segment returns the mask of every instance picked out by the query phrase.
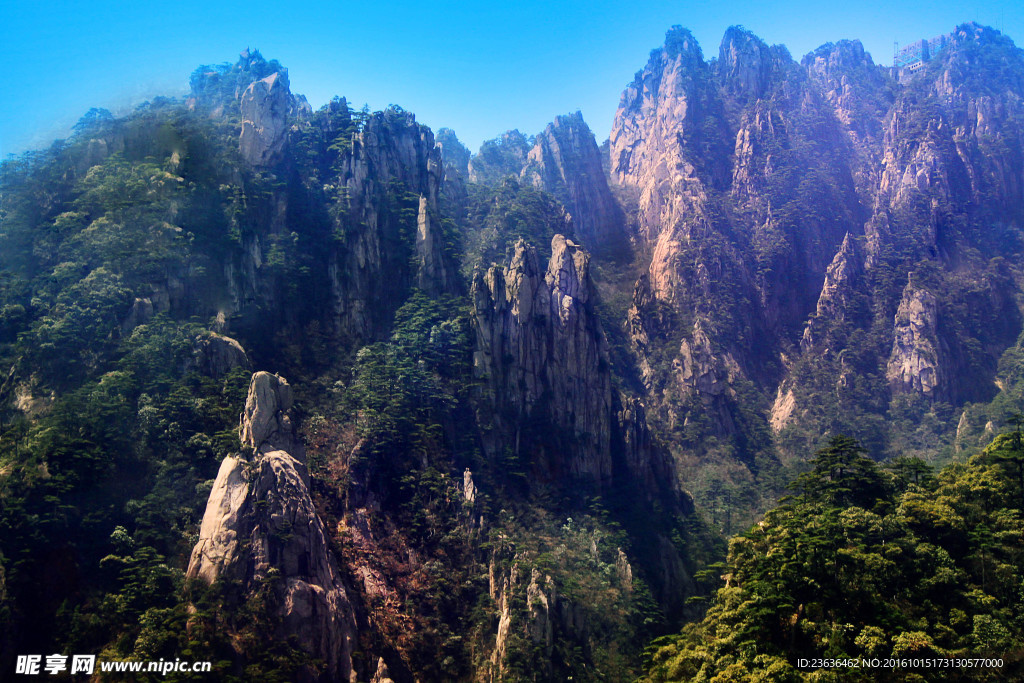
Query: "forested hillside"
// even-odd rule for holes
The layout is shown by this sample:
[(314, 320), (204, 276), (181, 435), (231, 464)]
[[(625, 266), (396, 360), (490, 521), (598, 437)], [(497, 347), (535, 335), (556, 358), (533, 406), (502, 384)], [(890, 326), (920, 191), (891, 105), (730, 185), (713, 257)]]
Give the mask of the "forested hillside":
[[(680, 634), (656, 640), (647, 653), (647, 681), (770, 680), (1011, 680), (1021, 677), (1023, 625), (1020, 609), (1020, 589), (1024, 559), (1024, 444), (1019, 430), (1000, 436), (981, 453), (935, 472), (917, 457), (899, 457), (882, 469), (852, 439), (837, 436), (811, 460), (812, 470), (795, 480), (792, 493), (750, 530), (731, 539), (728, 561), (718, 570), (725, 584), (715, 593), (704, 621), (687, 625)], [(854, 661), (853, 666), (823, 664), (829, 660)], [(910, 661), (895, 667), (885, 663), (894, 659)]]

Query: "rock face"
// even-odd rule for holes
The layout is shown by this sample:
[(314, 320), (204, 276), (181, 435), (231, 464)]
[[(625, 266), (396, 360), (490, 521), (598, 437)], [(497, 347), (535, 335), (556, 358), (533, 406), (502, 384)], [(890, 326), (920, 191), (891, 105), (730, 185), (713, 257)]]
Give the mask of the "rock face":
[(916, 393), (934, 400), (945, 396), (944, 370), (940, 361), (940, 342), (938, 338), (938, 309), (936, 297), (930, 292), (908, 283), (896, 314), (894, 322), (894, 341), (886, 372), (886, 377), (893, 391), (899, 393)]
[[(486, 379), (498, 426), (496, 434), (509, 435), (522, 456), (541, 446), (534, 454), (534, 475), (550, 480), (588, 479), (599, 485), (610, 476), (611, 378), (606, 359), (606, 341), (590, 302), (589, 255), (577, 244), (557, 234), (552, 241), (552, 255), (545, 271), (540, 265), (536, 249), (520, 239), (508, 267), (493, 266), (485, 273), (475, 272), (472, 290), (477, 336), (474, 364), (477, 375)], [(530, 436), (530, 425), (546, 425), (564, 437), (564, 442), (554, 447), (549, 443), (546, 448)], [(487, 445), (494, 452), (496, 442)]]
[[(333, 300), (335, 326), (345, 337), (369, 339), (381, 334), (411, 285), (415, 285), (429, 294), (457, 291), (454, 267), (444, 254), (440, 231), (439, 195), (444, 176), (440, 151), (429, 129), (416, 123), (413, 115), (394, 108), (372, 115), (354, 141), (351, 154), (345, 157), (338, 182), (346, 190), (338, 208), (337, 231), (344, 235), (344, 245), (337, 248), (329, 255), (328, 274)], [(403, 223), (402, 210), (417, 216), (415, 224), (410, 226)]]
[(193, 356), (191, 365), (200, 372), (216, 379), (222, 378), (236, 368), (251, 370), (250, 362), (246, 353), (238, 341), (226, 336), (211, 332), (195, 339), (193, 343)]
[(776, 60), (773, 55), (773, 49), (751, 33), (739, 27), (733, 26), (728, 28), (720, 45), (718, 66), (727, 88), (732, 95), (742, 102), (758, 99), (765, 95), (770, 85), (771, 73)]
[(254, 82), (246, 89), (241, 98), (240, 106), (242, 118), (242, 126), (239, 141), (239, 150), (243, 158), (253, 166), (269, 166), (279, 159), (286, 139), (290, 93), (286, 74), (279, 72)]
[(616, 480), (619, 486), (631, 485), (639, 498), (656, 499), (676, 511), (690, 511), (690, 503), (680, 492), (667, 454), (653, 445), (643, 403), (612, 389), (606, 338), (594, 308), (596, 295), (589, 273), (589, 254), (573, 241), (556, 234), (551, 243), (551, 256), (546, 269), (541, 268), (536, 249), (520, 240), (508, 265), (475, 272), (471, 294), (476, 328), (475, 373), (483, 380), (484, 404), (489, 407), (485, 422), (493, 421), (493, 430), (485, 430), (484, 445), (492, 459), (509, 446), (518, 457), (530, 456), (531, 473), (538, 481), (585, 484), (600, 490)]
[(728, 157), (728, 151), (717, 138), (728, 138), (721, 102), (715, 96), (708, 66), (697, 43), (687, 30), (676, 27), (666, 37), (665, 48), (653, 51), (647, 66), (623, 93), (610, 136), (611, 175), (614, 180), (639, 192), (638, 225), (641, 239), (649, 243), (657, 240), (662, 227), (671, 228), (688, 216), (694, 224), (708, 220), (705, 211), (706, 197), (698, 160), (686, 153), (686, 141), (693, 138), (699, 130), (713, 130), (714, 134), (708, 142), (717, 144), (705, 157), (711, 159)]
[(200, 531), (200, 538), (192, 553), (186, 576), (210, 583), (220, 579), (239, 583), (242, 592), (253, 592), (263, 581), (270, 581), (282, 639), (294, 638), (303, 651), (325, 663), (324, 680), (348, 682), (352, 669), (351, 657), (356, 637), (356, 626), (353, 610), (328, 547), (324, 527), (313, 504), (308, 488), (309, 474), (296, 446), (291, 417), (292, 395), (286, 380), (262, 371), (254, 375), (240, 426), (240, 440), (255, 451), (252, 461), (240, 455), (226, 456), (212, 489)]
[[(822, 390), (844, 405), (883, 414), (892, 395), (908, 391), (951, 403), (988, 395), (969, 367), (994, 372), (996, 360), (1020, 331), (1018, 315), (992, 292), (988, 261), (1004, 250), (991, 225), (1023, 225), (1024, 141), (1016, 122), (1024, 113), (1024, 53), (992, 30), (966, 24), (950, 34), (947, 49), (917, 73), (898, 77), (876, 65), (856, 40), (824, 45), (796, 63), (782, 46), (769, 46), (741, 28), (727, 30), (716, 60), (708, 63), (690, 33), (676, 26), (623, 93), (609, 141), (610, 177), (627, 196), (635, 197), (635, 237), (651, 258), (637, 283), (627, 323), (653, 421), (659, 426), (678, 427), (708, 422), (718, 439), (820, 419)], [(969, 304), (985, 322), (943, 331), (934, 327), (947, 298)], [(923, 260), (940, 269), (926, 290), (900, 293), (898, 283)], [(738, 414), (738, 396), (753, 387), (765, 419)], [(869, 355), (845, 354), (848, 343), (892, 330)], [(985, 59), (1011, 65), (996, 83), (985, 81)]]
[[(506, 679), (510, 638), (517, 635), (526, 639), (537, 655), (533, 662), (536, 672), (543, 681), (557, 679), (552, 656), (556, 632), (563, 637), (570, 637), (581, 643), (586, 643), (588, 633), (587, 620), (581, 607), (559, 595), (553, 580), (534, 567), (530, 572), (529, 582), (525, 581), (518, 557), (513, 559), (511, 566), (503, 576), (495, 570), (495, 562), (493, 556), (489, 567), (490, 595), (498, 609), (498, 627), (485, 680), (498, 682)], [(516, 603), (525, 599), (526, 609), (517, 608)]]
[(527, 155), (526, 164), (521, 173), (521, 179), (551, 193), (563, 203), (571, 215), (575, 234), (591, 250), (617, 243), (624, 237), (624, 217), (609, 189), (594, 136), (580, 114), (576, 113), (557, 117), (537, 138), (534, 146)]
[(808, 322), (801, 339), (801, 349), (807, 353), (826, 342), (827, 329), (843, 323), (846, 317), (860, 312), (855, 309), (854, 293), (863, 275), (863, 261), (855, 242), (848, 232), (841, 246), (826, 271), (825, 278), (814, 314)]

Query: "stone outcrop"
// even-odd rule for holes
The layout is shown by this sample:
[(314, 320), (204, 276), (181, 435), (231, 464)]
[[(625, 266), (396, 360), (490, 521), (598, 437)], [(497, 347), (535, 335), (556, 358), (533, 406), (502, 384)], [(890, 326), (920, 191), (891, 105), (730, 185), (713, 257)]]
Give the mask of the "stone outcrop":
[(214, 483), (200, 529), (200, 539), (193, 550), (186, 576), (209, 583), (219, 580), (231, 581), (245, 594), (255, 590), (264, 582), (270, 581), (281, 639), (292, 639), (311, 656), (325, 662), (324, 680), (348, 682), (352, 669), (351, 657), (356, 637), (356, 626), (352, 607), (327, 543), (323, 522), (319, 518), (309, 493), (309, 475), (294, 438), (291, 389), (283, 378), (264, 372), (254, 374), (240, 425), (240, 439), (255, 452), (250, 460), (238, 454), (225, 457)]
[(849, 139), (854, 180), (861, 203), (869, 205), (878, 185), (880, 168), (880, 145), (883, 134), (883, 121), (894, 100), (895, 94), (885, 69), (875, 63), (859, 41), (842, 40), (835, 43), (825, 44), (803, 58), (800, 63), (820, 90)]
[(639, 500), (658, 500), (669, 509), (684, 512), (692, 510), (689, 500), (681, 494), (667, 453), (653, 443), (643, 402), (612, 389), (606, 337), (595, 311), (596, 295), (589, 273), (589, 254), (571, 240), (556, 234), (551, 243), (552, 254), (545, 270), (540, 263), (537, 250), (520, 239), (509, 264), (474, 273), (472, 293), (476, 340), (473, 369), (482, 380), (482, 398), (488, 414), (482, 420), (494, 428), (484, 430), (484, 448), (493, 459), (507, 448), (522, 457), (529, 457), (534, 478), (544, 482), (557, 482), (564, 486), (584, 482), (601, 490), (615, 480), (620, 487), (628, 487)]
[[(623, 93), (610, 135), (611, 174), (613, 179), (624, 186), (636, 188), (639, 194), (637, 220), (640, 240), (647, 243), (658, 242), (664, 228), (672, 228), (677, 225), (698, 226), (707, 223), (705, 180), (709, 179), (702, 172), (701, 160), (687, 155), (686, 142), (700, 131), (716, 131), (707, 144), (714, 145), (701, 156), (727, 158), (730, 152), (720, 144), (728, 135), (722, 107), (710, 78), (710, 70), (696, 41), (688, 31), (677, 26), (667, 34), (664, 48), (652, 52), (650, 61)], [(670, 243), (663, 241), (657, 245), (663, 251), (670, 250)]]
[(824, 343), (828, 328), (842, 324), (848, 315), (856, 314), (855, 305), (852, 299), (863, 272), (862, 258), (853, 238), (847, 233), (839, 250), (826, 270), (825, 279), (818, 300), (815, 312), (805, 327), (801, 340), (801, 348), (805, 352), (815, 349)]
[(526, 164), (520, 175), (523, 180), (552, 194), (561, 201), (570, 213), (575, 235), (591, 250), (617, 244), (624, 239), (624, 216), (609, 189), (596, 142), (592, 133), (579, 112), (569, 115), (556, 117), (537, 138), (534, 146), (527, 155)]
[[(334, 305), (333, 316), (337, 331), (350, 338), (371, 339), (382, 333), (411, 286), (415, 285), (428, 294), (458, 291), (454, 268), (445, 254), (440, 228), (439, 196), (444, 176), (441, 154), (429, 129), (417, 123), (413, 115), (395, 107), (371, 116), (353, 141), (352, 153), (344, 158), (338, 183), (346, 189), (338, 211), (337, 231), (344, 236), (344, 243), (329, 255), (327, 273)], [(416, 216), (412, 241), (406, 235), (410, 226), (403, 224), (402, 210)]]
[(778, 433), (788, 425), (792, 419), (797, 406), (796, 399), (792, 386), (779, 385), (769, 416), (769, 424), (774, 432)]
[[(477, 337), (474, 365), (477, 375), (485, 379), (497, 426), (496, 438), (509, 439), (524, 455), (534, 448), (534, 474), (545, 479), (565, 481), (584, 478), (600, 483), (611, 475), (610, 444), (611, 418), (611, 378), (606, 358), (606, 341), (590, 302), (592, 294), (589, 271), (589, 256), (580, 246), (558, 234), (552, 239), (552, 254), (546, 270), (541, 268), (536, 249), (520, 239), (508, 267), (493, 266), (486, 272), (475, 272), (472, 290)], [(562, 444), (525, 443), (527, 423), (544, 424), (565, 437)], [(498, 447), (497, 441), (485, 444), (493, 453)], [(506, 422), (506, 415), (514, 416), (512, 422)]]
[(211, 332), (204, 335), (197, 336), (193, 343), (192, 352), (192, 358), (187, 369), (193, 368), (202, 373), (215, 379), (221, 379), (237, 368), (251, 370), (250, 361), (244, 349), (238, 341), (226, 336)]
[(738, 365), (729, 353), (716, 352), (713, 343), (705, 331), (703, 322), (697, 318), (690, 335), (682, 340), (678, 356), (673, 365), (679, 384), (697, 395), (712, 397), (732, 394), (731, 381), (739, 372)]
[(288, 114), (291, 102), (291, 95), (286, 71), (280, 71), (255, 81), (241, 95), (240, 106), (242, 121), (239, 142), (239, 150), (243, 159), (253, 166), (262, 167), (273, 165), (280, 159), (287, 138), (288, 126)]
[(681, 509), (689, 511), (691, 507), (688, 499), (684, 501), (678, 488), (677, 477), (669, 457), (655, 442), (648, 423), (645, 406), (641, 400), (614, 392), (613, 397), (614, 422), (613, 449), (621, 449), (622, 462), (629, 477), (633, 478), (640, 493), (653, 500), (660, 496), (662, 501), (673, 500)]
[(383, 658), (378, 658), (377, 667), (370, 683), (394, 683), (393, 679), (391, 678), (390, 671)]
[(720, 45), (718, 67), (728, 91), (741, 102), (755, 100), (765, 95), (770, 85), (771, 74), (775, 60), (771, 50), (763, 41), (750, 32), (740, 27), (734, 26), (728, 28)]
[[(890, 388), (954, 402), (987, 395), (982, 382), (967, 378), (971, 367), (991, 368), (1016, 333), (998, 321), (1018, 317), (987, 291), (985, 262), (1003, 249), (990, 227), (1024, 222), (1019, 196), (1024, 183), (1024, 141), (1017, 127), (1004, 125), (1024, 114), (1024, 77), (1007, 75), (994, 89), (977, 65), (986, 59), (999, 59), (1024, 74), (1024, 54), (996, 32), (966, 24), (949, 36), (949, 46), (914, 76), (898, 79), (877, 65), (856, 40), (824, 45), (796, 63), (781, 46), (769, 46), (742, 28), (728, 29), (714, 61), (708, 63), (690, 33), (676, 26), (623, 93), (609, 140), (610, 176), (636, 203), (636, 238), (651, 256), (637, 284), (627, 324), (653, 419), (661, 425), (687, 424), (671, 398), (697, 395), (721, 438), (737, 433), (736, 412), (729, 404), (737, 382), (753, 383), (774, 429), (821, 416), (803, 398), (827, 387), (847, 401), (874, 381), (869, 361), (842, 356), (849, 339), (862, 339), (882, 317), (897, 316), (891, 357), (873, 359), (885, 369)], [(939, 263), (944, 283), (931, 293), (961, 291), (985, 320), (965, 338), (964, 329), (936, 332), (925, 295), (904, 299), (898, 311), (879, 267), (902, 269), (921, 259)], [(972, 272), (970, 287), (946, 277), (952, 272)]]
[(941, 400), (945, 395), (945, 374), (940, 351), (942, 345), (938, 336), (938, 306), (936, 296), (925, 289), (917, 287), (911, 282), (905, 288), (894, 322), (894, 342), (886, 370), (886, 377), (893, 391), (899, 393), (915, 393), (934, 400)]
[[(587, 631), (586, 619), (580, 606), (559, 596), (554, 580), (535, 568), (531, 569), (529, 581), (525, 581), (518, 557), (514, 558), (508, 572), (503, 576), (497, 574), (493, 556), (489, 568), (491, 598), (498, 609), (498, 624), (490, 660), (489, 681), (504, 681), (507, 667), (509, 637), (517, 633), (526, 638), (538, 655), (534, 661), (537, 672), (543, 680), (551, 680), (555, 676), (552, 659), (556, 632), (579, 642), (585, 642)], [(525, 597), (525, 610), (514, 607), (517, 599), (521, 601)]]

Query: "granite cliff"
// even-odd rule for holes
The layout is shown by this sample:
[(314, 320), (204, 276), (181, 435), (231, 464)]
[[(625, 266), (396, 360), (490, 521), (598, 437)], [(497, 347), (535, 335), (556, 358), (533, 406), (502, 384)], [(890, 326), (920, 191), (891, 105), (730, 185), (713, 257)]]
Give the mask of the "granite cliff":
[(996, 31), (968, 23), (945, 37), (944, 47), (914, 71), (878, 66), (856, 40), (825, 44), (800, 60), (733, 26), (709, 59), (686, 29), (673, 28), (624, 92), (607, 143), (601, 146), (579, 113), (559, 117), (534, 137), (510, 130), (471, 155), (450, 129), (433, 132), (399, 107), (359, 112), (337, 97), (315, 112), (291, 88), (286, 68), (247, 49), (236, 63), (198, 68), (184, 101), (157, 99), (124, 118), (91, 111), (65, 144), (3, 165), (0, 177), (0, 446), (0, 666), (16, 652), (96, 651), (147, 661), (190, 653), (215, 661), (220, 675), (342, 681), (636, 679), (644, 645), (697, 613), (690, 599), (714, 589), (723, 540), (773, 503), (783, 481), (831, 435), (852, 434), (876, 456), (950, 453), (980, 444), (1021, 408), (1024, 179), (1024, 53)]
[[(992, 290), (993, 258), (1020, 251), (1015, 237), (996, 246), (995, 233), (1019, 230), (1022, 143), (1013, 121), (1020, 121), (1021, 52), (997, 32), (969, 23), (950, 33), (948, 47), (915, 74), (876, 66), (856, 40), (827, 44), (796, 63), (782, 46), (769, 46), (739, 27), (727, 30), (716, 60), (707, 61), (690, 33), (676, 27), (624, 92), (609, 139), (611, 180), (636, 198), (633, 241), (649, 255), (635, 291), (626, 326), (657, 425), (677, 432), (688, 449), (714, 456), (700, 443), (712, 435), (732, 442), (732, 453), (753, 468), (756, 452), (792, 456), (797, 433), (811, 439), (831, 429), (848, 430), (883, 449), (901, 439), (878, 421), (843, 418), (843, 413), (884, 416), (901, 394), (924, 398), (917, 411), (938, 403), (955, 406), (992, 398), (991, 382), (1000, 355), (1013, 345), (1020, 331), (1020, 313)], [(999, 82), (979, 80), (981, 61), (1004, 59), (1015, 66)], [(926, 284), (905, 292), (896, 283), (916, 269), (927, 271)], [(1000, 269), (1004, 292), (1020, 291), (1020, 271)], [(951, 310), (973, 300), (973, 324)], [(788, 441), (770, 437), (786, 428)], [(757, 405), (753, 414), (739, 407)]]
[(273, 611), (280, 620), (277, 626), (280, 639), (293, 640), (311, 657), (324, 663), (322, 670), (305, 672), (318, 680), (348, 681), (352, 672), (352, 654), (357, 635), (354, 612), (327, 543), (326, 532), (309, 492), (309, 475), (294, 428), (292, 387), (281, 377), (263, 371), (253, 375), (239, 427), (239, 439), (252, 455), (234, 454), (224, 458), (212, 487), (196, 545), (194, 546), (186, 575), (212, 585), (216, 581), (227, 582), (249, 597), (269, 586)]

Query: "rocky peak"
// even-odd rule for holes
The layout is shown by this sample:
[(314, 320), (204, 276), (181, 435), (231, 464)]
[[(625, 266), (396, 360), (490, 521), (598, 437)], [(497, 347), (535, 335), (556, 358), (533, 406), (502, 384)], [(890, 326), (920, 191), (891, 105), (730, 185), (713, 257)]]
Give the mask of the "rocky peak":
[(569, 317), (577, 308), (576, 304), (585, 305), (590, 297), (589, 265), (590, 255), (573, 241), (561, 235), (554, 235), (551, 245), (551, 255), (545, 281), (551, 289), (552, 302), (557, 306), (557, 314), (563, 325), (569, 323)]
[(592, 133), (579, 112), (570, 115), (558, 116), (537, 138), (527, 157), (525, 168), (521, 172), (522, 179), (552, 194), (565, 205), (571, 216), (575, 233), (591, 249), (605, 246), (622, 238), (624, 220), (620, 209), (612, 196), (605, 176), (600, 153)]
[(733, 26), (728, 28), (720, 45), (718, 68), (729, 92), (741, 99), (756, 99), (762, 97), (767, 91), (770, 81), (773, 57), (771, 49), (759, 38), (742, 27)]
[(704, 62), (702, 51), (698, 43), (689, 30), (676, 24), (666, 34), (664, 48), (664, 54), (668, 59), (677, 60), (692, 66), (703, 66)]
[[(611, 385), (605, 338), (590, 302), (593, 295), (589, 274), (589, 256), (579, 245), (557, 234), (551, 244), (552, 253), (546, 270), (541, 269), (536, 248), (518, 241), (508, 267), (493, 266), (485, 273), (476, 271), (472, 289), (477, 340), (474, 362), (476, 373), (486, 380), (486, 401), (493, 403), (497, 429), (485, 446), (494, 452), (500, 443), (511, 443), (524, 452), (533, 452), (535, 475), (545, 481), (589, 480), (599, 485), (610, 475)], [(555, 444), (546, 439), (527, 444), (526, 425), (548, 424), (558, 436)]]
[(211, 584), (220, 579), (235, 583), (245, 595), (270, 585), (272, 606), (279, 620), (277, 627), (281, 639), (293, 640), (312, 658), (321, 660), (325, 667), (321, 680), (348, 681), (352, 671), (351, 659), (356, 637), (356, 625), (353, 610), (327, 542), (323, 523), (318, 515), (308, 488), (309, 475), (304, 463), (284, 447), (295, 448), (289, 413), (292, 403), (291, 389), (283, 377), (260, 371), (253, 376), (240, 426), (242, 442), (257, 449), (252, 463), (235, 454), (224, 458), (210, 494), (199, 535), (190, 560), (186, 576)]
[(842, 40), (835, 43), (827, 43), (803, 57), (801, 65), (820, 88), (825, 97), (833, 106), (844, 125), (858, 127), (867, 124), (866, 119), (879, 119), (884, 117), (885, 110), (892, 102), (890, 87), (892, 81), (887, 75), (886, 69), (875, 64), (859, 40)]
[[(609, 138), (610, 173), (614, 181), (636, 192), (639, 200), (637, 213), (638, 241), (650, 245), (664, 228), (671, 228), (681, 223), (699, 222), (704, 218), (703, 203), (707, 182), (724, 184), (730, 174), (727, 169), (731, 148), (730, 137), (717, 87), (695, 41), (684, 29), (675, 29), (668, 34), (666, 47), (653, 51), (646, 66), (624, 90)], [(700, 154), (691, 153), (695, 146), (700, 149)]]
[(286, 72), (278, 71), (249, 85), (241, 96), (240, 105), (242, 123), (239, 141), (239, 150), (242, 156), (249, 164), (259, 167), (269, 166), (279, 161), (287, 138), (289, 111), (292, 99)]
[(292, 389), (283, 377), (263, 371), (254, 374), (251, 381), (244, 411), (240, 418), (239, 437), (242, 443), (257, 452), (263, 452), (276, 449), (287, 450), (294, 447), (294, 439), (292, 413), (293, 399)]
[(805, 352), (814, 348), (821, 342), (828, 327), (842, 323), (849, 311), (849, 303), (848, 298), (863, 272), (864, 263), (855, 239), (847, 232), (838, 251), (826, 270), (825, 279), (818, 300), (815, 313), (805, 327), (801, 341), (801, 347)]
[[(334, 314), (338, 330), (345, 336), (356, 339), (370, 339), (384, 333), (392, 315), (411, 286), (415, 285), (432, 294), (456, 291), (455, 269), (445, 256), (440, 223), (439, 199), (444, 178), (441, 151), (429, 129), (417, 123), (413, 115), (395, 106), (370, 117), (354, 141), (352, 153), (344, 159), (339, 181), (347, 189), (344, 210), (339, 212), (338, 230), (346, 235), (345, 243), (329, 256), (328, 276), (334, 301)], [(407, 208), (416, 214), (415, 241), (410, 244), (407, 225), (393, 205), (396, 200), (409, 202)], [(405, 191), (396, 195), (396, 186)]]
[(213, 378), (218, 379), (222, 378), (236, 368), (250, 369), (250, 362), (244, 349), (238, 341), (226, 336), (212, 332), (197, 336), (193, 343), (193, 357), (188, 365)]
[(546, 269), (542, 268), (537, 249), (520, 240), (508, 265), (475, 271), (472, 294), (476, 332), (475, 373), (483, 380), (484, 400), (490, 404), (495, 429), (486, 432), (485, 447), (492, 455), (508, 443), (532, 458), (533, 474), (539, 481), (589, 484), (601, 491), (613, 475), (620, 478), (615, 485), (632, 489), (640, 500), (659, 500), (665, 507), (685, 512), (689, 510), (675, 482), (668, 455), (656, 447), (650, 435), (643, 403), (612, 390), (606, 339), (594, 307), (597, 294), (589, 274), (590, 256), (581, 246), (562, 235), (554, 235)]
[(883, 130), (882, 123), (894, 99), (895, 84), (888, 70), (874, 63), (859, 41), (842, 40), (835, 43), (829, 43), (806, 55), (800, 63), (821, 92), (850, 138), (855, 156), (853, 167), (856, 183), (863, 202), (867, 204), (878, 183), (877, 169)]
[(835, 43), (827, 43), (808, 54), (801, 60), (801, 64), (811, 72), (818, 75), (824, 80), (829, 80), (836, 75), (841, 76), (847, 72), (863, 69), (871, 69), (875, 66), (871, 57), (864, 49), (862, 43), (858, 40), (841, 40)]
[(516, 129), (506, 132), (498, 138), (484, 142), (479, 151), (469, 162), (469, 178), (471, 182), (485, 184), (495, 184), (508, 175), (519, 176), (525, 164), (533, 142)]
[[(667, 32), (665, 46), (652, 51), (644, 69), (636, 73), (633, 81), (624, 91), (621, 97), (616, 122), (623, 118), (620, 114), (627, 113), (634, 115), (649, 109), (663, 99), (686, 99), (692, 92), (692, 87), (697, 79), (708, 72), (700, 47), (688, 30), (677, 26)], [(687, 110), (683, 108), (675, 111), (685, 117)], [(617, 164), (613, 153), (613, 167)]]

